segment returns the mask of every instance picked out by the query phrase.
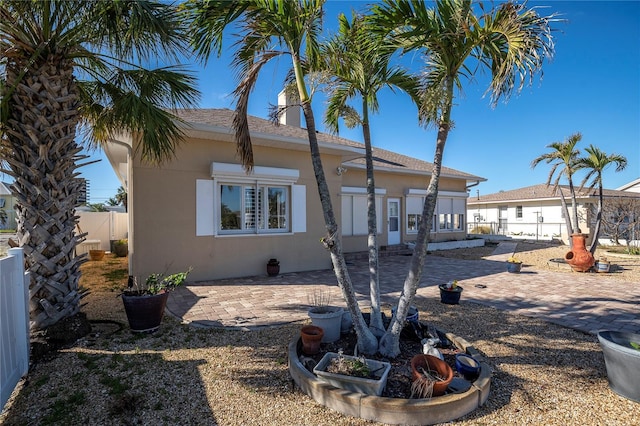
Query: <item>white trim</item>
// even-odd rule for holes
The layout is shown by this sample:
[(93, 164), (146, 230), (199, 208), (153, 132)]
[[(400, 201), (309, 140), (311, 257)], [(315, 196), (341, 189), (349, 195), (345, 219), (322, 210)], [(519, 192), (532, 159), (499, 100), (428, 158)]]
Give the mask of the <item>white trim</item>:
[[(365, 187), (351, 187), (343, 186), (342, 188), (341, 186), (341, 191), (340, 195), (345, 194), (366, 194), (367, 192), (367, 188)], [(375, 190), (375, 194), (378, 195), (385, 195), (386, 193), (386, 189), (382, 188), (376, 188)]]
[[(468, 198), (468, 192), (448, 191), (438, 191), (438, 197), (442, 196), (447, 197), (459, 197)], [(405, 195), (412, 195), (427, 196), (427, 190), (423, 189), (416, 189), (410, 188), (405, 191)]]
[(238, 164), (213, 162), (211, 165), (211, 177), (218, 179), (229, 179), (249, 181), (254, 181), (259, 180), (263, 181), (268, 180), (291, 183), (295, 183), (299, 177), (299, 170), (282, 168), (259, 166), (255, 166), (250, 174), (247, 174), (242, 165)]

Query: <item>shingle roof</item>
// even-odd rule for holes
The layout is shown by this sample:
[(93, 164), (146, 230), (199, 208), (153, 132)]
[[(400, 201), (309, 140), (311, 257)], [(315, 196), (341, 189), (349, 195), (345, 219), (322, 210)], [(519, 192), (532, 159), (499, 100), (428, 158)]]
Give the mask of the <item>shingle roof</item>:
[[(418, 172), (428, 174), (432, 172), (433, 164), (425, 161), (397, 153), (374, 147), (373, 151), (374, 159), (374, 166), (378, 169), (382, 168), (394, 171)], [(183, 109), (172, 112), (185, 122), (232, 129), (234, 111), (227, 109)], [(259, 133), (283, 137), (293, 138), (307, 141), (307, 130), (296, 126), (276, 125), (268, 120), (248, 115), (249, 127), (251, 134)], [(364, 144), (327, 133), (318, 132), (318, 142), (327, 143), (357, 148), (364, 150)], [(455, 177), (471, 181), (482, 181), (486, 179), (447, 167), (442, 167), (441, 176)], [(364, 155), (362, 158), (351, 159), (345, 162), (345, 166), (353, 165), (357, 167), (365, 167)]]
[[(560, 198), (559, 193), (554, 189), (553, 185), (539, 184), (535, 185), (496, 193), (481, 195), (478, 197), (470, 197), (466, 203), (469, 205), (506, 201), (513, 201), (541, 199), (553, 199)], [(629, 197), (640, 198), (640, 193), (635, 193), (615, 190), (603, 189), (603, 195), (606, 197)], [(581, 190), (575, 186), (576, 197), (581, 198), (599, 197), (597, 188), (592, 190), (585, 189)], [(560, 185), (566, 198), (570, 198), (570, 194), (568, 185)]]

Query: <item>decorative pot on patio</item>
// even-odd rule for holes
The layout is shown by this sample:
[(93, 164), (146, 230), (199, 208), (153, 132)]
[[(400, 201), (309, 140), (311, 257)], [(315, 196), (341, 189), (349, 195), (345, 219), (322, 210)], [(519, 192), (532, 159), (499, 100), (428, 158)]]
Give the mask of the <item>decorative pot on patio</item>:
[(323, 329), (320, 327), (312, 325), (306, 325), (301, 328), (302, 351), (308, 355), (314, 355), (318, 353), (320, 349), (321, 340), (322, 340), (324, 333)]
[(443, 285), (439, 285), (440, 293), (441, 303), (448, 304), (459, 304), (460, 297), (464, 287), (459, 286), (456, 284), (450, 287), (446, 284), (441, 284)]
[(520, 273), (521, 271), (522, 266), (522, 262), (516, 258), (514, 257), (510, 257), (507, 261), (506, 263), (507, 267), (507, 271), (510, 273)]
[(573, 249), (565, 254), (565, 261), (571, 266), (574, 271), (581, 272), (585, 272), (591, 269), (596, 261), (593, 256), (585, 247), (586, 236), (582, 234), (571, 234)]
[(275, 258), (271, 258), (267, 263), (267, 272), (268, 276), (276, 276), (279, 274), (280, 270), (279, 261)]

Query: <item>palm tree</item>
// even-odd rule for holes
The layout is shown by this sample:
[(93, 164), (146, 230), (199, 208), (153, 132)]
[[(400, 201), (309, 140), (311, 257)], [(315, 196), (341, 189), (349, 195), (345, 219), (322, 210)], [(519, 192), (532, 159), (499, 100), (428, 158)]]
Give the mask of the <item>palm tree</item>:
[[(575, 149), (576, 144), (582, 139), (581, 133), (575, 133), (567, 138), (564, 142), (555, 142), (546, 146), (552, 151), (542, 155), (534, 159), (530, 165), (533, 169), (542, 161), (552, 165), (546, 183), (548, 187), (553, 181), (554, 189), (559, 192), (564, 213), (567, 230), (569, 236), (575, 233), (580, 233), (577, 210), (577, 203), (573, 181), (573, 176), (576, 171), (576, 163), (579, 155), (579, 151)], [(569, 214), (564, 195), (559, 184), (562, 177), (566, 178), (569, 184), (569, 189), (572, 202), (572, 212), (573, 224)], [(569, 237), (570, 247), (573, 247), (573, 242)]]
[(296, 1), (266, 0), (227, 1), (223, 0), (192, 0), (186, 3), (186, 10), (191, 14), (193, 44), (200, 58), (206, 61), (214, 49), (219, 54), (222, 48), (223, 35), (230, 24), (237, 24), (241, 34), (234, 34), (237, 39), (233, 62), (241, 80), (234, 93), (237, 99), (236, 111), (233, 123), (239, 155), (243, 164), (248, 171), (253, 168), (253, 157), (247, 119), (247, 106), (250, 94), (263, 66), (273, 59), (288, 55), (291, 59), (293, 79), (305, 118), (313, 168), (323, 212), (327, 235), (321, 240), (330, 253), (337, 280), (353, 319), (358, 339), (358, 347), (361, 353), (367, 354), (376, 353), (378, 341), (368, 328), (359, 309), (355, 293), (344, 259), (341, 240), (322, 164), (317, 138), (314, 114), (311, 105), (311, 97), (305, 79), (308, 64), (319, 62), (319, 38), (324, 0), (300, 0)]
[[(586, 150), (588, 156), (580, 158), (576, 161), (576, 170), (583, 169), (589, 170), (587, 174), (584, 178), (580, 185), (580, 191), (586, 186), (590, 189), (594, 189), (597, 185), (598, 189), (598, 206), (595, 229), (592, 234), (592, 239), (589, 251), (594, 254), (598, 243), (598, 239), (601, 227), (603, 206), (603, 183), (602, 174), (605, 169), (612, 164), (616, 164), (616, 173), (626, 169), (627, 161), (626, 157), (616, 154), (612, 154), (608, 155), (592, 144)], [(592, 181), (587, 185), (588, 180)]]
[(7, 164), (2, 171), (15, 178), (12, 189), (17, 201), (17, 238), (25, 253), (27, 267), (31, 274), (31, 320), (34, 328), (44, 328), (79, 312), (79, 268), (85, 257), (75, 255), (75, 247), (84, 236), (74, 234), (77, 221), (75, 213), (81, 186), (77, 171), (83, 158), (77, 137), (79, 124), (91, 130), (85, 140), (89, 146), (96, 146), (117, 131), (127, 131), (140, 138), (141, 158), (146, 161), (161, 162), (171, 156), (183, 133), (166, 108), (190, 106), (198, 96), (193, 77), (182, 67), (143, 68), (135, 63), (150, 63), (152, 59), (171, 61), (187, 51), (183, 43), (186, 39), (178, 10), (163, 2), (141, 1), (114, 2), (110, 0), (78, 1), (31, 0), (3, 0), (0, 4), (0, 57), (1, 129), (0, 154)]
[(127, 210), (128, 202), (128, 197), (127, 192), (122, 185), (117, 190), (117, 192), (115, 198), (117, 205), (121, 205), (125, 208), (125, 212)]
[(553, 43), (550, 26), (553, 16), (542, 17), (533, 9), (526, 9), (522, 4), (502, 3), (486, 13), (481, 5), (477, 9), (481, 15), (476, 15), (472, 2), (468, 0), (437, 0), (433, 9), (427, 8), (425, 2), (418, 0), (385, 0), (382, 4), (373, 6), (373, 26), (385, 32), (406, 51), (421, 51), (426, 57), (424, 72), (424, 93), (421, 103), (421, 115), (425, 123), (435, 125), (437, 132), (432, 174), (428, 187), (414, 252), (398, 305), (397, 314), (380, 342), (379, 350), (383, 355), (394, 356), (399, 353), (399, 336), (403, 325), (397, 318), (404, 318), (415, 295), (422, 271), (438, 193), (438, 187), (445, 145), (452, 126), (451, 114), (455, 97), (463, 89), (462, 78), (473, 81), (475, 73), (486, 70), (492, 75), (488, 90), (493, 106), (502, 98), (507, 101), (512, 93), (518, 91), (541, 70), (544, 60), (553, 54)]
[[(377, 93), (384, 88), (398, 88), (417, 98), (418, 81), (401, 68), (389, 64), (392, 56), (396, 49), (393, 45), (386, 43), (383, 37), (378, 36), (367, 28), (365, 18), (354, 13), (351, 23), (343, 13), (338, 16), (339, 28), (337, 34), (323, 46), (322, 56), (324, 60), (323, 69), (331, 74), (329, 89), (329, 99), (325, 117), (325, 122), (332, 131), (338, 132), (340, 118), (344, 118), (345, 124), (349, 127), (362, 126), (365, 149), (367, 196), (368, 243), (371, 313), (369, 327), (376, 336), (381, 336), (384, 332), (380, 307), (377, 230), (377, 218), (375, 204), (375, 183), (369, 113), (378, 111), (378, 102)], [(347, 102), (355, 98), (360, 98), (361, 115)]]

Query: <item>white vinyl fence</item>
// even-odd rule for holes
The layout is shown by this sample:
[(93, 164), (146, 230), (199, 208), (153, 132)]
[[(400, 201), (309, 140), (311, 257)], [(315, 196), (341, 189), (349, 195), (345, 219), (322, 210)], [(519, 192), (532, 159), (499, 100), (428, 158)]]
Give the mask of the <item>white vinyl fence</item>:
[(29, 320), (28, 299), (29, 277), (24, 271), (24, 265), (23, 248), (10, 248), (6, 257), (0, 259), (0, 409), (2, 409), (10, 396), (19, 380), (28, 372), (29, 362)]
[(77, 254), (87, 253), (89, 249), (100, 249), (110, 251), (110, 241), (127, 238), (128, 234), (128, 214), (119, 212), (92, 212), (78, 211), (80, 231), (87, 233), (86, 241), (78, 246), (76, 250)]

